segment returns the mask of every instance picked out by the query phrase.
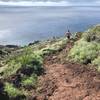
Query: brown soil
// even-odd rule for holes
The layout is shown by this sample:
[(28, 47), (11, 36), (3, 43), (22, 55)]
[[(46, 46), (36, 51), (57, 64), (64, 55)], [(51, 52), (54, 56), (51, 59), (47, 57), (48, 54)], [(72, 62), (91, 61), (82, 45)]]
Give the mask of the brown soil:
[(36, 100), (100, 100), (100, 73), (98, 73), (94, 70), (92, 68), (91, 70), (89, 65), (84, 65), (71, 62), (65, 60), (67, 52), (69, 51), (73, 44), (74, 43), (69, 42), (67, 45), (67, 47), (61, 51), (56, 53), (57, 54), (48, 55), (50, 56), (45, 57), (44, 63), (44, 67), (46, 71), (45, 74), (46, 75), (40, 76), (39, 80), (40, 84), (39, 88), (37, 90), (39, 94), (38, 95)]

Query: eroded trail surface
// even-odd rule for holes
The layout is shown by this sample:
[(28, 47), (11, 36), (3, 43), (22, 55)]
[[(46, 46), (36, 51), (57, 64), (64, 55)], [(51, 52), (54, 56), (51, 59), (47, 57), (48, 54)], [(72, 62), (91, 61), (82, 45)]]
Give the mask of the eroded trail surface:
[(100, 100), (100, 74), (98, 73), (94, 70), (89, 68), (89, 66), (78, 64), (67, 61), (65, 63), (65, 57), (67, 53), (72, 45), (67, 45), (67, 47), (61, 51), (53, 55), (53, 54), (46, 57), (44, 63), (45, 68), (46, 72), (45, 75), (41, 76), (40, 79), (40, 83), (41, 85), (39, 89), (38, 90), (41, 94), (38, 98), (38, 100)]

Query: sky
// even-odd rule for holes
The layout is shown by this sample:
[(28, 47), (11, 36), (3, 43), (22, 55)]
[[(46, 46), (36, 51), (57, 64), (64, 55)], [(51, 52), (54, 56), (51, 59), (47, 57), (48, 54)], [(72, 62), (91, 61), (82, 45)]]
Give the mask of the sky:
[[(4, 5), (19, 6), (74, 6), (72, 5), (77, 6), (83, 6), (81, 5), (86, 6), (100, 6), (100, 0), (0, 0), (0, 5)], [(16, 1), (20, 1), (21, 2), (16, 2)], [(7, 2), (2, 2), (5, 1)], [(11, 2), (8, 2), (9, 1)]]
[(73, 3), (80, 2), (96, 2), (100, 1), (100, 0), (0, 0), (1, 1), (47, 1), (45, 2), (50, 1), (57, 2), (62, 1), (75, 2)]

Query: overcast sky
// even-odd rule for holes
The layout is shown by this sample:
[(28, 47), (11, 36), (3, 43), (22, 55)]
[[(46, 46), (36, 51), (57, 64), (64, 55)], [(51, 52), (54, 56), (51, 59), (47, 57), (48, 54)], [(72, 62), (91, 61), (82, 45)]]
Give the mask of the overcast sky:
[(96, 2), (100, 2), (100, 0), (0, 0), (1, 1), (52, 1), (56, 2), (61, 1), (71, 2), (75, 3), (82, 2), (87, 3), (85, 2), (89, 3)]
[[(1, 1), (0, 4), (1, 5), (6, 5), (21, 6), (74, 6), (72, 5), (77, 6), (83, 6), (81, 5), (86, 6), (100, 6), (100, 0), (4, 0), (0, 0)], [(11, 2), (13, 1), (22, 1), (20, 2)], [(11, 1), (9, 2), (1, 2), (3, 1)], [(43, 2), (45, 1), (45, 3)], [(32, 2), (33, 1), (35, 2)]]

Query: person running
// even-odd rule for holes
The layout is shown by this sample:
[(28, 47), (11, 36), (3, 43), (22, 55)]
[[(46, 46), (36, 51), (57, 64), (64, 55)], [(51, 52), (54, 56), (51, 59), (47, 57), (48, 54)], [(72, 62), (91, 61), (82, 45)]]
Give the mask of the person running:
[(65, 34), (70, 41), (70, 39), (72, 34), (71, 33), (69, 29), (68, 32), (65, 33)]

